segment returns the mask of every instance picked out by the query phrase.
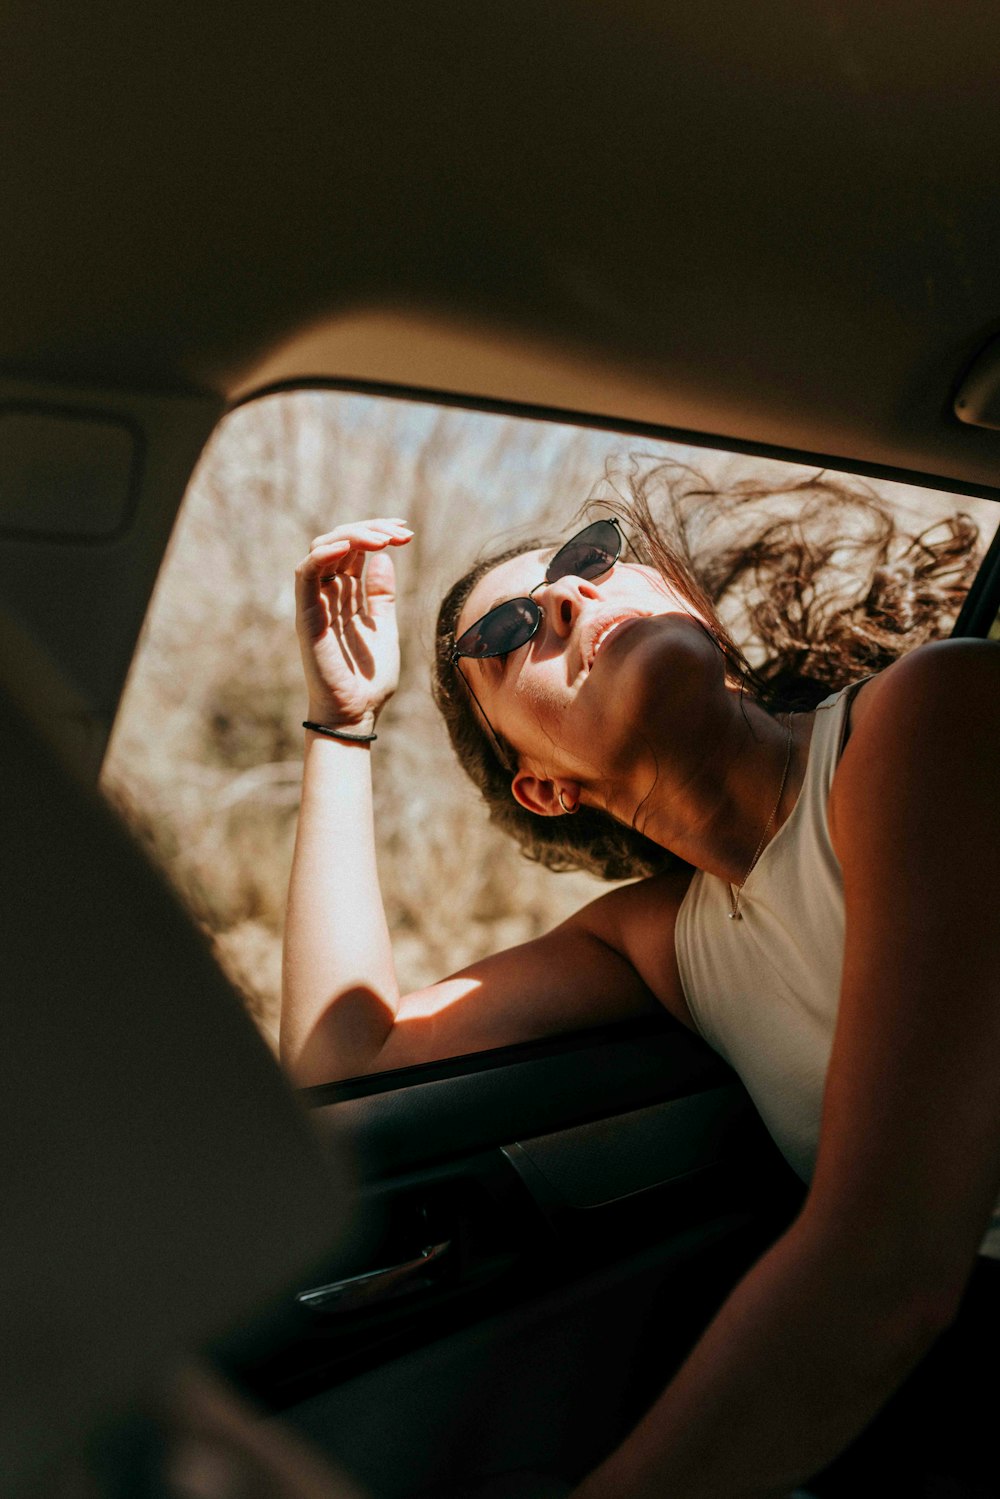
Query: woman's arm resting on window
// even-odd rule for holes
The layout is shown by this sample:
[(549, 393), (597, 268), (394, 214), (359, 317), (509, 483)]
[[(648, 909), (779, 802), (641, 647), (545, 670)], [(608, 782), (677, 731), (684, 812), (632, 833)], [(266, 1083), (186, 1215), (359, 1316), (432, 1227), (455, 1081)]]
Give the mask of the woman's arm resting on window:
[(307, 748), (302, 802), (289, 895), (284, 958), (283, 1059), (295, 1083), (307, 1085), (469, 1053), (659, 1011), (660, 1006), (633, 964), (622, 953), (624, 924), (635, 924), (649, 905), (656, 905), (655, 934), (639, 957), (643, 970), (662, 967), (669, 979), (659, 987), (663, 1004), (681, 1014), (680, 988), (672, 981), (672, 925), (684, 882), (663, 876), (607, 893), (545, 935), (473, 963), (455, 975), (403, 996), (399, 992), (377, 873), (369, 750), (314, 738)]
[(1000, 839), (1000, 647), (958, 641), (921, 650), (872, 683), (836, 777), (830, 828), (844, 869), (847, 935), (841, 1006), (826, 1090), (817, 1168), (803, 1214), (731, 1294), (675, 1379), (632, 1435), (576, 1492), (576, 1499), (782, 1495), (823, 1466), (859, 1432), (953, 1317), (1000, 1188), (1000, 940), (993, 872)]
[[(659, 1012), (663, 1006), (680, 1018), (686, 1019), (679, 984), (673, 983), (673, 920), (683, 892), (684, 878), (661, 876), (604, 894), (544, 936), (473, 962), (453, 976), (402, 998), (394, 1025), (371, 1069), (383, 1070), (435, 1058), (461, 1055)], [(624, 929), (637, 926), (649, 907), (654, 907), (655, 933), (649, 944), (663, 964), (647, 962), (646, 952), (636, 952)], [(659, 1001), (641, 975), (661, 966), (666, 979), (658, 985)]]

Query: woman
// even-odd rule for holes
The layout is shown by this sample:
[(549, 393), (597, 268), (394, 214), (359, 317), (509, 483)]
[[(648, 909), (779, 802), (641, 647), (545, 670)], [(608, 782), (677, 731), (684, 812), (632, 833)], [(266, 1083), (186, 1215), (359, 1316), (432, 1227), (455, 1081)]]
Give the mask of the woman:
[[(416, 994), (399, 996), (377, 882), (371, 823), (369, 743), (398, 671), (390, 550), (412, 534), (398, 519), (344, 526), (317, 540), (298, 571), (299, 631), (309, 696), (303, 803), (289, 899), (282, 1043), (286, 1065), (301, 1084), (463, 1052), (667, 1008), (733, 1060), (786, 1156), (811, 1186), (799, 1217), (731, 1294), (674, 1380), (631, 1436), (579, 1489), (579, 1496), (784, 1494), (835, 1456), (863, 1428), (949, 1326), (981, 1252), (1000, 1254), (1000, 949), (989, 870), (1000, 827), (994, 781), (1000, 743), (1000, 652), (980, 641), (932, 643), (840, 690), (811, 710), (802, 652), (751, 671), (726, 636), (707, 596), (658, 541), (641, 502), (637, 513), (658, 565), (621, 561), (615, 529), (607, 520), (564, 547), (507, 552), (459, 583), (441, 608), (436, 692), (462, 759), (533, 856), (647, 877), (602, 896), (546, 936), (494, 956)], [(557, 976), (575, 975), (571, 999)]]

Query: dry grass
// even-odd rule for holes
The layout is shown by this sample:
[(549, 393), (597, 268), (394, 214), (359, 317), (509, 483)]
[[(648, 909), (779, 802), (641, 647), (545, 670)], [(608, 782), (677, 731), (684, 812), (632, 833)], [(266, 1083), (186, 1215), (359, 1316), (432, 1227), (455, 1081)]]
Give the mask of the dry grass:
[[(431, 981), (482, 954), (542, 932), (599, 891), (587, 875), (552, 875), (528, 863), (490, 828), (476, 793), (456, 766), (428, 692), (433, 617), (444, 590), (481, 549), (512, 532), (562, 534), (608, 462), (626, 461), (630, 443), (611, 434), (323, 392), (269, 398), (231, 414), (214, 434), (190, 486), (140, 643), (105, 767), (104, 787), (148, 844), (211, 937), (221, 962), (270, 1041), (276, 1035), (282, 922), (297, 808), (304, 699), (294, 632), (293, 570), (312, 536), (354, 516), (406, 515), (417, 535), (398, 561), (403, 666), (400, 689), (381, 720), (376, 769), (376, 807), (382, 883), (403, 989)], [(696, 460), (715, 480), (747, 472), (748, 460), (700, 452)], [(925, 518), (954, 507), (945, 496), (906, 492)], [(642, 451), (690, 459), (688, 449), (644, 442)]]

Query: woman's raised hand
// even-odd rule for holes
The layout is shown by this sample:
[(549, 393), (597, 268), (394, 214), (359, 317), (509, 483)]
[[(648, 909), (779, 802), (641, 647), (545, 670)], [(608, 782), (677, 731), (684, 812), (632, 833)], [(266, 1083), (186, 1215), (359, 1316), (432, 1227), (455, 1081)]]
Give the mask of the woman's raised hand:
[(394, 569), (387, 548), (407, 544), (413, 533), (401, 520), (384, 518), (348, 523), (314, 539), (309, 553), (296, 570), (297, 631), (308, 692), (308, 717), (329, 727), (370, 732), (381, 708), (397, 687), (399, 673), (399, 645), (396, 619)]

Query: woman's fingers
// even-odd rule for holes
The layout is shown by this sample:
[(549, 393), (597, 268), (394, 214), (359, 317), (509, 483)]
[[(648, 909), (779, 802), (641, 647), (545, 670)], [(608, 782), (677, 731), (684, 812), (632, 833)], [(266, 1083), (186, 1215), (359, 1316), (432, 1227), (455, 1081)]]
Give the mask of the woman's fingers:
[(389, 546), (405, 545), (409, 538), (383, 538), (373, 539), (356, 538), (353, 542), (341, 541), (315, 547), (296, 569), (297, 582), (303, 585), (306, 593), (312, 595), (322, 585), (332, 581), (339, 576), (351, 576), (360, 577), (365, 563), (366, 556), (383, 550)]
[(402, 546), (409, 542), (413, 534), (409, 529), (386, 522), (366, 522), (347, 525), (314, 540), (309, 556), (300, 565), (300, 573), (307, 578), (318, 578), (321, 583), (337, 575), (361, 577), (364, 567), (366, 554), (381, 550), (388, 546)]
[[(337, 574), (362, 578), (367, 556), (384, 550), (388, 547), (404, 545), (411, 539), (409, 535), (392, 534), (372, 531), (369, 535), (356, 534), (343, 554), (335, 560), (334, 565), (329, 571), (330, 576)], [(327, 581), (324, 576), (320, 581)]]
[(345, 532), (352, 548), (335, 568), (336, 572), (360, 578), (364, 570), (366, 552), (407, 544), (413, 533), (401, 523), (376, 520), (350, 524), (340, 529), (340, 533), (334, 539), (343, 540)]
[(393, 604), (395, 599), (395, 573), (392, 561), (387, 549), (370, 555), (364, 579), (365, 606), (373, 605), (376, 611)]
[(312, 542), (312, 548), (361, 534), (381, 534), (393, 536), (404, 536), (408, 539), (412, 531), (404, 520), (392, 518), (373, 518), (347, 523), (314, 538)]
[[(371, 594), (380, 609), (391, 608), (395, 593), (393, 568), (386, 554), (370, 570), (370, 580), (364, 580), (366, 560), (373, 562), (390, 547), (406, 545), (411, 539), (413, 532), (400, 521), (376, 519), (348, 523), (314, 540), (309, 553), (298, 565), (294, 579), (300, 628), (312, 642), (323, 636), (331, 621), (331, 613), (354, 615), (358, 609), (367, 610), (365, 581), (369, 581)], [(328, 587), (339, 584), (339, 596)]]

